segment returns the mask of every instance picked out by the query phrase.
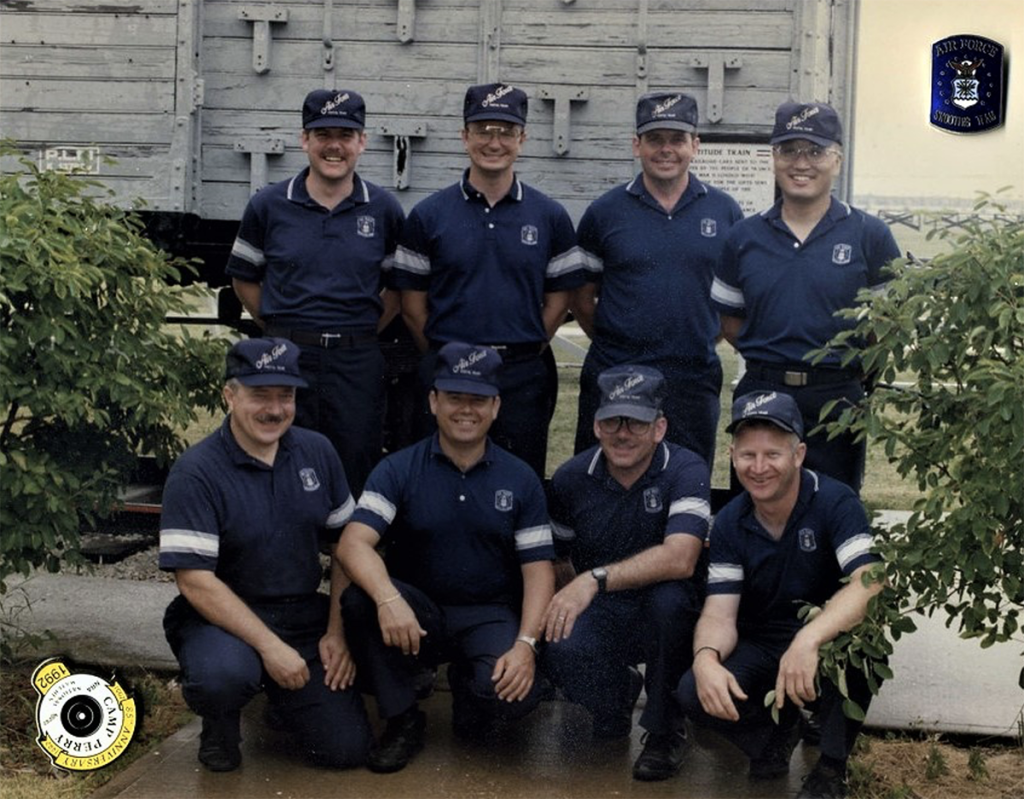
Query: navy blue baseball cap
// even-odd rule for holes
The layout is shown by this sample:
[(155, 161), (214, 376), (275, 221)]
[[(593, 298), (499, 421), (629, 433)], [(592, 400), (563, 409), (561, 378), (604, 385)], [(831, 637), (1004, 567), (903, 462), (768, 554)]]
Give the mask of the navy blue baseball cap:
[(696, 133), (698, 117), (698, 107), (695, 99), (689, 95), (678, 92), (659, 92), (645, 94), (638, 100), (636, 110), (636, 132), (638, 136), (648, 131), (656, 129), (673, 129)]
[(229, 351), (226, 358), (225, 380), (234, 379), (247, 386), (286, 386), (307, 387), (308, 383), (302, 378), (299, 366), (299, 347), (289, 340), (281, 338), (251, 338), (238, 341)]
[(312, 91), (306, 96), (302, 110), (303, 128), (307, 130), (316, 128), (337, 127), (362, 130), (365, 126), (365, 104), (363, 98), (357, 92), (350, 90), (334, 90), (321, 89)]
[(467, 90), (464, 101), (464, 123), (485, 120), (499, 120), (525, 126), (527, 115), (528, 101), (526, 93), (522, 90), (504, 83), (473, 85)]
[(842, 144), (842, 126), (838, 115), (834, 108), (825, 103), (802, 103), (788, 101), (781, 104), (776, 111), (775, 125), (769, 142), (774, 145), (789, 140), (804, 139), (824, 147), (834, 144)]
[(450, 342), (441, 347), (438, 353), (433, 386), (437, 390), (486, 396), (495, 396), (499, 394), (498, 375), (503, 362), (501, 357), (495, 349), (482, 345), (473, 345), (460, 342)]
[(769, 422), (787, 432), (796, 434), (802, 441), (804, 434), (803, 419), (795, 400), (790, 395), (774, 391), (770, 392), (761, 391), (748, 393), (737, 398), (732, 405), (732, 421), (726, 428), (726, 432), (733, 433), (744, 422), (761, 420)]
[(655, 421), (661, 408), (663, 390), (665, 379), (661, 372), (651, 367), (626, 365), (608, 368), (600, 373), (597, 380), (601, 395), (600, 403), (595, 415), (596, 421), (621, 416), (648, 422)]

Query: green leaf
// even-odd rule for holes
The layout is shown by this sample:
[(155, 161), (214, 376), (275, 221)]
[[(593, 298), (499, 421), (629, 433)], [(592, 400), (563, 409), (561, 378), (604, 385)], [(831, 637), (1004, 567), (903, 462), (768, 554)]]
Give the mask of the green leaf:
[(850, 699), (845, 699), (842, 706), (844, 714), (849, 718), (855, 721), (862, 721), (865, 719), (866, 715), (864, 711), (857, 703)]

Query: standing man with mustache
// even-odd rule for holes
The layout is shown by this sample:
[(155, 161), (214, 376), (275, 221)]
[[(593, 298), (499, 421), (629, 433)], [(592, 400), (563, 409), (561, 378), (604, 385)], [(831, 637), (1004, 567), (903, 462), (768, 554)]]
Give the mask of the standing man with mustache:
[(381, 453), (384, 363), (376, 335), (398, 311), (398, 293), (382, 290), (384, 273), (390, 268), (405, 215), (394, 196), (361, 178), (355, 170), (366, 145), (364, 100), (355, 90), (319, 90), (310, 92), (303, 103), (301, 144), (309, 165), (295, 177), (260, 190), (248, 203), (226, 270), (243, 305), (268, 335), (289, 339), (301, 348), (300, 367), (309, 387), (297, 393), (297, 424), (326, 434), (338, 452), (356, 497)]
[(597, 199), (584, 214), (578, 227), (578, 240), (590, 281), (573, 293), (572, 311), (592, 342), (581, 373), (575, 452), (579, 453), (595, 444), (592, 421), (601, 396), (596, 379), (605, 368), (624, 363), (654, 367), (664, 375), (667, 386), (662, 410), (668, 423), (667, 440), (696, 452), (710, 465), (714, 454), (722, 373), (715, 347), (720, 323), (709, 299), (714, 267), (726, 232), (743, 214), (733, 198), (698, 179), (689, 169), (699, 150), (697, 103), (691, 96), (676, 91), (642, 95), (637, 104), (633, 154), (641, 163), (641, 174)]

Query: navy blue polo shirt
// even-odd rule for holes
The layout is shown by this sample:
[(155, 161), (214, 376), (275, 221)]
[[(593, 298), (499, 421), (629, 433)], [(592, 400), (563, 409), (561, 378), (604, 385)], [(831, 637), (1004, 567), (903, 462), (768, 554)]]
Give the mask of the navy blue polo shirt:
[(245, 210), (225, 271), (230, 277), (262, 284), (260, 315), (271, 324), (310, 330), (333, 329), (376, 330), (382, 307), (380, 296), (384, 272), (390, 270), (405, 214), (393, 195), (355, 175), (352, 194), (330, 211), (311, 198), (305, 185), (309, 167), (293, 178), (264, 188), (251, 198)]
[[(773, 363), (798, 363), (843, 330), (853, 327), (853, 321), (836, 318), (835, 312), (855, 305), (856, 293), (863, 288), (880, 289), (889, 278), (883, 274), (883, 266), (901, 254), (891, 232), (882, 221), (833, 198), (829, 209), (802, 245), (781, 219), (781, 201), (764, 213), (747, 218), (732, 228), (727, 236), (711, 292), (712, 304), (721, 314), (745, 319), (736, 345), (745, 358)], [(821, 363), (838, 367), (843, 355), (836, 351)]]
[(371, 473), (352, 519), (372, 527), (383, 539), (390, 576), (416, 586), (441, 605), (504, 604), (518, 607), (522, 596), (522, 565), (555, 557), (542, 486), (533, 471), (523, 462), (488, 440), (484, 457), (464, 474), (441, 450), (437, 434), (385, 458)]
[(590, 281), (598, 283), (600, 300), (595, 309), (593, 348), (603, 363), (655, 363), (666, 360), (679, 360), (703, 366), (718, 362), (714, 346), (720, 325), (718, 315), (709, 302), (713, 274), (727, 230), (744, 216), (737, 202), (728, 195), (690, 175), (687, 188), (669, 213), (645, 189), (642, 174), (623, 186), (616, 187), (589, 205), (578, 226), (578, 240)]
[(859, 499), (848, 486), (828, 476), (802, 469), (798, 499), (781, 538), (775, 541), (756, 518), (749, 494), (745, 491), (727, 504), (716, 517), (710, 540), (710, 559), (707, 594), (741, 594), (738, 625), (742, 637), (771, 636), (777, 634), (795, 635), (804, 622), (796, 616), (803, 602), (822, 606), (841, 587), (840, 580), (862, 566), (881, 560), (872, 551), (874, 541), (864, 509)]
[(563, 206), (515, 178), (508, 194), (493, 207), (468, 181), (468, 169), (461, 182), (432, 194), (414, 207), (403, 230), (390, 280), (394, 288), (428, 292), (428, 318), (424, 329), (428, 339), (439, 342), (466, 341), (493, 344), (541, 343), (549, 340), (541, 318), (544, 294), (572, 289), (586, 282), (571, 220)]
[(321, 546), (336, 541), (355, 508), (340, 461), (329, 441), (319, 433), (293, 426), (282, 436), (272, 467), (246, 453), (233, 438), (228, 417), (217, 431), (189, 449), (174, 463), (163, 491), (159, 563), (161, 570), (199, 569), (212, 571), (244, 600), (255, 601), (316, 593), (324, 573), (318, 557)]
[(706, 462), (688, 449), (663, 441), (658, 445), (648, 469), (628, 490), (609, 474), (605, 457), (599, 445), (574, 456), (556, 471), (551, 481), (550, 508), (552, 527), (559, 556), (570, 558), (577, 573), (619, 561), (662, 543), (670, 535), (689, 534), (703, 541), (707, 535), (710, 517), (710, 478)]

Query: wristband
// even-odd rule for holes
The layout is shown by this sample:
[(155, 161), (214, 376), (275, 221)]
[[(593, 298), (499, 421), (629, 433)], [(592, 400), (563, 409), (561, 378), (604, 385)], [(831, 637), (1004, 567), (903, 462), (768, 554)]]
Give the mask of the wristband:
[(390, 603), (402, 598), (402, 596), (400, 593), (396, 593), (396, 594), (392, 596), (377, 602), (377, 607), (379, 608)]
[(721, 662), (721, 654), (719, 650), (712, 646), (706, 645), (698, 648), (693, 654), (694, 659), (703, 651), (708, 650), (713, 651), (717, 656), (719, 662)]

